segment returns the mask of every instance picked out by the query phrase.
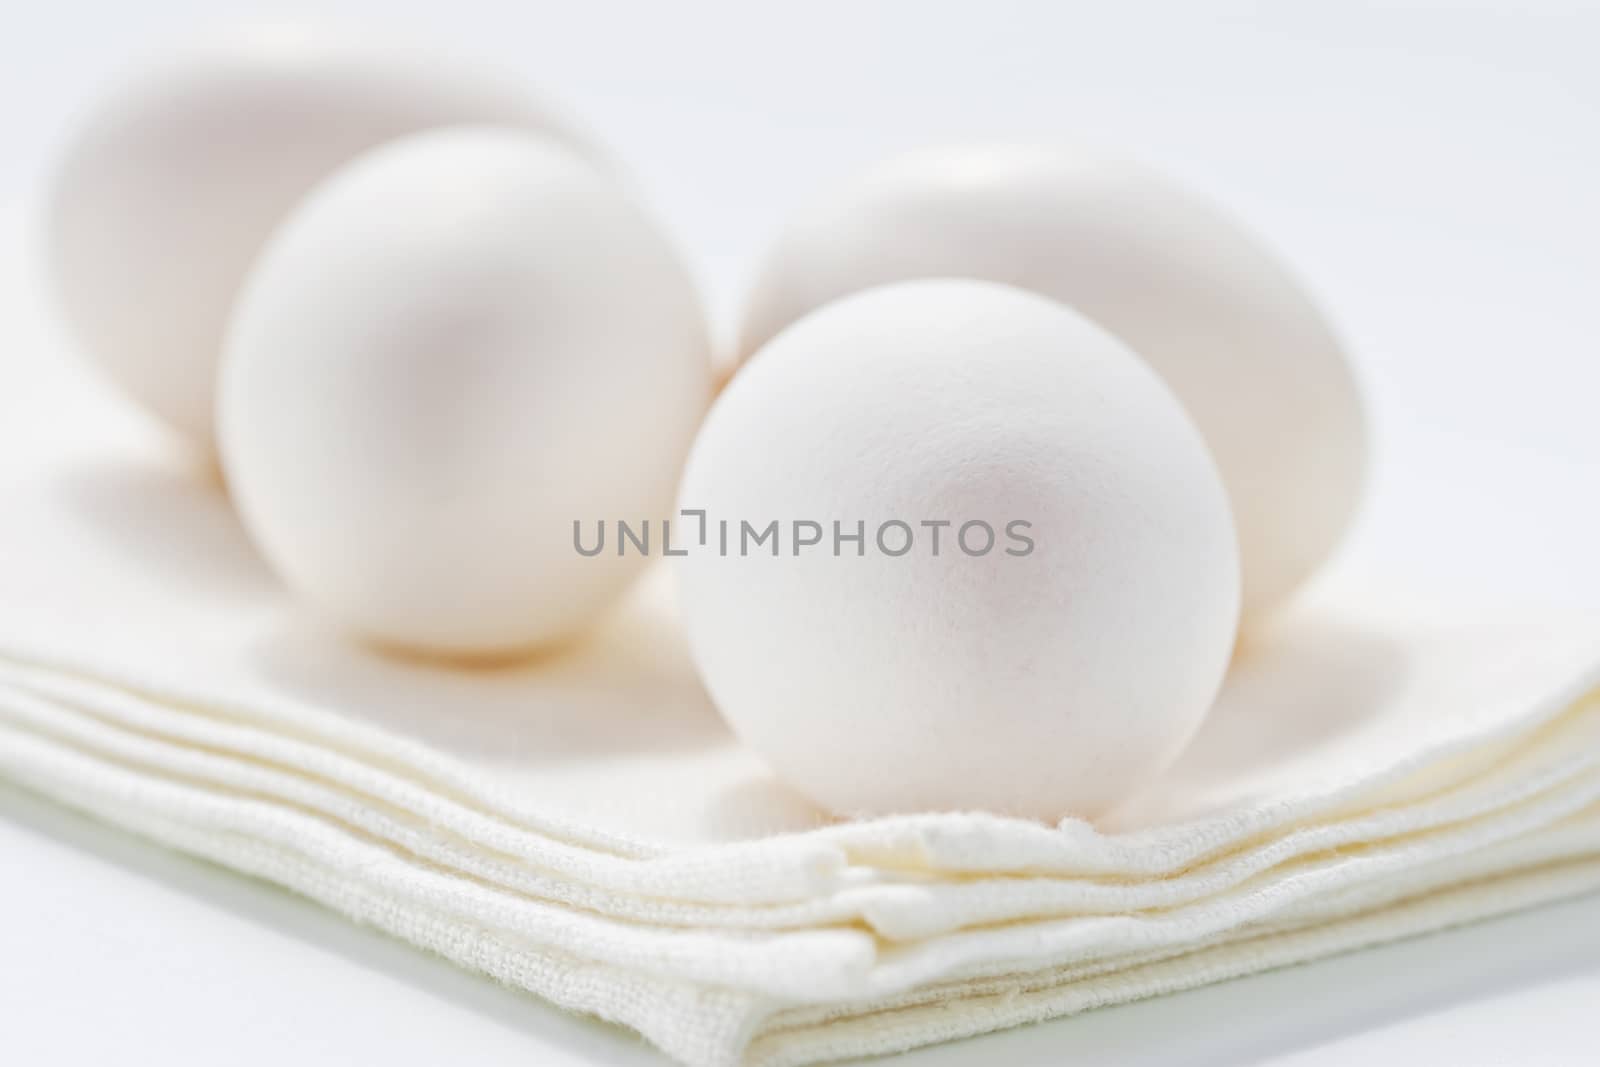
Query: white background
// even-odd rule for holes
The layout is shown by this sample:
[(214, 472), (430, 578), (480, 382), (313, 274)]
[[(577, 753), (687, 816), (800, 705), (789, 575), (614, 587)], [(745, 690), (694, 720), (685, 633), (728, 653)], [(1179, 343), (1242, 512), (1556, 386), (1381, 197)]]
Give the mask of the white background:
[[(633, 169), (700, 273), (721, 323), (728, 322), (750, 263), (793, 206), (867, 161), (901, 148), (980, 134), (1070, 135), (1119, 144), (1207, 190), (1265, 234), (1296, 267), (1346, 334), (1372, 399), (1380, 445), (1371, 502), (1346, 557), (1382, 564), (1446, 597), (1468, 583), (1591, 610), (1600, 603), (1600, 5), (1572, 3), (852, 3), (390, 2), (321, 3), (316, 9), (446, 38), (513, 69), (581, 114)], [(562, 1016), (267, 888), (147, 847), (0, 788), (0, 1058), (17, 1065), (116, 1062), (589, 1064), (662, 1062), (626, 1035)], [(1600, 998), (1600, 904), (1590, 900), (1335, 961), (916, 1054), (905, 1065), (1013, 1064), (1590, 1063), (1599, 1055), (1592, 1016)], [(256, 5), (178, 0), (0, 0), (0, 202), (32, 199), (71, 120), (135, 54)]]

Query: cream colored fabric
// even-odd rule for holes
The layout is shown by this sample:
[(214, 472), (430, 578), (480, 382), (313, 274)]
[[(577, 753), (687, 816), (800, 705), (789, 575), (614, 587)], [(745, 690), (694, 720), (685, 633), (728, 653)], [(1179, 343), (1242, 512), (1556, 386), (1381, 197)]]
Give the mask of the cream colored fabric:
[(535, 662), (475, 671), (387, 659), (329, 633), (286, 601), (237, 528), (220, 490), (167, 454), (153, 435), (71, 372), (43, 331), (23, 335), (0, 369), (0, 776), (152, 839), (281, 884), (432, 951), (566, 1006), (631, 1026), (682, 1063), (785, 1065), (902, 1049), (1224, 979), (1600, 888), (1600, 633), (1584, 624), (1417, 610), (1341, 575), (1240, 655), (1223, 698), (1197, 742), (1166, 780), (1095, 826), (1071, 820), (1054, 827), (970, 814), (835, 823), (780, 786), (728, 736), (694, 680), (672, 622), (670, 590), (654, 581), (594, 640)]

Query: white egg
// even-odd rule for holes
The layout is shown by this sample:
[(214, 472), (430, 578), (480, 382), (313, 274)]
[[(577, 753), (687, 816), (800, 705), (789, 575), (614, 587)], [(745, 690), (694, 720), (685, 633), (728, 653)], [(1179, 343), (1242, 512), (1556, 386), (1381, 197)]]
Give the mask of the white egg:
[(917, 277), (972, 277), (1024, 287), (1067, 303), (1114, 333), (1157, 371), (1188, 408), (1216, 458), (1236, 516), (1242, 554), (1245, 615), (1253, 623), (1281, 603), (1334, 551), (1360, 502), (1367, 437), (1358, 389), (1339, 343), (1318, 310), (1272, 255), (1234, 221), (1161, 176), (1125, 161), (1049, 145), (975, 145), (910, 154), (878, 167), (793, 222), (773, 248), (749, 298), (740, 349), (747, 356), (797, 317), (837, 297), (874, 285)]
[(157, 61), (108, 93), (69, 142), (55, 177), (49, 217), (48, 254), (64, 318), (86, 353), (124, 393), (207, 451), (212, 448), (216, 369), (225, 324), (239, 285), (264, 242), (291, 207), (329, 172), (371, 147), (405, 134), (447, 124), (495, 122), (516, 125), (582, 144), (563, 118), (516, 86), (462, 62), (362, 31), (302, 24), (262, 24), (208, 38)]
[(1162, 771), (1184, 747), (1214, 700), (1233, 645), (1239, 605), (1238, 548), (1224, 490), (1201, 437), (1171, 392), (1126, 346), (1076, 312), (1034, 294), (982, 281), (904, 282), (844, 298), (800, 320), (763, 348), (718, 399), (694, 445), (680, 494), (679, 509), (704, 513), (705, 544), (698, 543), (698, 514), (681, 517), (680, 593), (692, 651), (711, 695), (737, 733), (789, 782), (821, 804), (844, 814), (979, 808), (1050, 819), (1099, 813)]
[(659, 517), (670, 507), (680, 468), (711, 390), (709, 340), (698, 295), (674, 251), (616, 178), (551, 141), (514, 131), (459, 127), (414, 135), (374, 150), (335, 173), (293, 212), (267, 246), (242, 290), (221, 370), (218, 422), (222, 464), (245, 525), (288, 585), (334, 618), (382, 643), (444, 654), (494, 654), (539, 645), (573, 632), (610, 602), (645, 563), (640, 553), (579, 555), (574, 526)]

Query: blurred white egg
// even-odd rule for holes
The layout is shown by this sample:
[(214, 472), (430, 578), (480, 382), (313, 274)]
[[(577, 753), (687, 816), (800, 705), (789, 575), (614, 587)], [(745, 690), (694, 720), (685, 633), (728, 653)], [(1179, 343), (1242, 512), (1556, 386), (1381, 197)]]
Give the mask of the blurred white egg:
[(680, 493), (679, 508), (704, 514), (704, 543), (686, 515), (687, 556), (676, 560), (691, 650), (713, 698), (737, 733), (785, 779), (825, 807), (847, 814), (979, 808), (1049, 819), (1100, 812), (1162, 771), (1185, 746), (1215, 699), (1234, 641), (1240, 602), (1237, 545), (1224, 489), (1199, 434), (1175, 397), (1122, 343), (1071, 309), (1031, 293), (981, 281), (904, 282), (844, 298), (798, 321), (763, 348), (720, 396), (695, 442)]
[(682, 462), (711, 392), (709, 340), (698, 295), (677, 256), (617, 178), (547, 139), (491, 128), (457, 128), (413, 135), (372, 151), (334, 174), (295, 210), (268, 244), (241, 292), (220, 375), (218, 427), (222, 464), (243, 520), (265, 555), (294, 590), (346, 625), (383, 643), (444, 654), (495, 654), (545, 643), (574, 631), (615, 597), (646, 561), (638, 552), (583, 557), (576, 551), (574, 525), (654, 518), (669, 510)]
[(157, 60), (103, 97), (71, 140), (55, 175), (49, 214), (48, 256), (64, 318), (85, 352), (127, 395), (207, 451), (212, 448), (216, 366), (227, 316), (250, 264), (283, 215), (318, 181), (355, 155), (395, 137), (444, 124), (497, 122), (541, 131), (575, 145), (584, 143), (563, 118), (514, 83), (491, 76), (468, 64), (362, 30), (302, 24), (261, 24), (235, 29)]
[(740, 349), (745, 357), (805, 312), (855, 290), (903, 279), (944, 276), (977, 278), (1020, 286), (1069, 304), (1111, 331), (1156, 369), (1188, 409), (1213, 452), (1232, 500), (1241, 544), (1246, 619), (1256, 621), (1286, 599), (1334, 550), (1352, 519), (1361, 495), (1367, 446), (1361, 400), (1344, 352), (1317, 309), (1272, 255), (1233, 220), (1163, 177), (1125, 161), (1054, 145), (973, 145), (916, 153), (883, 164), (794, 221), (775, 244), (748, 300)]

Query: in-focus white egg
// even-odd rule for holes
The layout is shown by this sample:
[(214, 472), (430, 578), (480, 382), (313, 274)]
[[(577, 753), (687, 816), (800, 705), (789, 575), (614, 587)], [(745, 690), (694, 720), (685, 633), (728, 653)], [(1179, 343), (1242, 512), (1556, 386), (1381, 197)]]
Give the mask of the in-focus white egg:
[(900, 283), (846, 297), (798, 321), (763, 348), (717, 400), (691, 451), (678, 506), (704, 515), (705, 544), (695, 536), (698, 516), (684, 516), (687, 555), (677, 560), (688, 639), (710, 693), (737, 733), (783, 777), (818, 802), (841, 813), (982, 809), (1046, 818), (1099, 813), (1165, 768), (1186, 744), (1214, 700), (1233, 645), (1239, 606), (1237, 545), (1225, 493), (1202, 439), (1172, 393), (1126, 346), (1073, 310), (1032, 293), (984, 282), (943, 280)]
[(1367, 438), (1358, 390), (1340, 345), (1317, 309), (1272, 255), (1237, 223), (1160, 175), (1128, 162), (1055, 145), (971, 145), (916, 153), (884, 163), (794, 221), (771, 250), (747, 303), (741, 350), (746, 356), (803, 313), (845, 294), (891, 281), (941, 276), (977, 278), (1024, 287), (1069, 304), (1111, 331), (1154, 367), (1187, 407), (1213, 452), (1232, 500), (1241, 542), (1246, 622), (1259, 620), (1289, 596), (1334, 550), (1357, 509), (1362, 487)]
[(539, 131), (579, 146), (584, 142), (560, 116), (516, 84), (482, 72), (472, 65), (362, 31), (304, 24), (262, 24), (233, 30), (157, 60), (106, 95), (72, 138), (58, 167), (50, 206), (48, 253), (63, 316), (87, 355), (130, 397), (209, 452), (212, 446), (216, 367), (227, 316), (250, 263), (279, 221), (312, 186), (341, 164), (373, 146), (411, 132), (454, 123), (504, 123)]
[(540, 644), (571, 632), (613, 599), (645, 562), (638, 552), (579, 555), (573, 526), (659, 517), (669, 510), (683, 459), (711, 393), (709, 340), (698, 295), (674, 251), (615, 177), (549, 140), (514, 131), (458, 127), (412, 135), (358, 158), (315, 190), (272, 237), (241, 293), (220, 373), (218, 428), (223, 467), (245, 525), (290, 587), (343, 623), (384, 643), (446, 654), (495, 654)]

